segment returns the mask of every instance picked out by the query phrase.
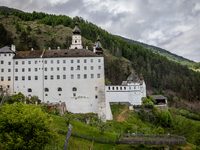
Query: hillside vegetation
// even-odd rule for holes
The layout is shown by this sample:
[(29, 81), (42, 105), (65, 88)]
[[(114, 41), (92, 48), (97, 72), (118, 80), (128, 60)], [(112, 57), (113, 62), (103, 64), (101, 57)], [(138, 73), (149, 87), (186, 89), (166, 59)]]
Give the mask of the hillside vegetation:
[(74, 27), (75, 22), (78, 22), (81, 33), (85, 40), (82, 45), (88, 45), (90, 50), (92, 47), (92, 43), (94, 43), (98, 35), (100, 36), (102, 45), (106, 56), (105, 59), (105, 76), (114, 84), (120, 84), (130, 73), (133, 68), (138, 75), (142, 74), (147, 85), (147, 87), (151, 87), (164, 90), (169, 89), (173, 90), (177, 95), (190, 101), (200, 100), (200, 73), (189, 69), (188, 67), (175, 62), (171, 61), (164, 56), (154, 53), (148, 49), (139, 45), (131, 43), (113, 35), (80, 17), (71, 18), (67, 16), (63, 15), (56, 16), (56, 15), (35, 12), (29, 13), (19, 12), (15, 11), (7, 16), (5, 15), (0, 15), (1, 22), (13, 39), (16, 45), (18, 50), (28, 50), (32, 47), (35, 49), (41, 49), (51, 47), (52, 49), (58, 46), (62, 48), (68, 48), (70, 41), (70, 32)]
[[(186, 65), (191, 68), (194, 68), (194, 66), (197, 66), (195, 62), (186, 58), (185, 58), (181, 56), (179, 56), (168, 51), (164, 49), (154, 46), (143, 43), (129, 39), (128, 39), (124, 37), (118, 36), (119, 37), (126, 41), (130, 41), (128, 42), (133, 43), (139, 45), (140, 45), (150, 50), (155, 53), (158, 53), (162, 55), (167, 57), (167, 58), (171, 60), (179, 63), (183, 65)], [(196, 67), (195, 69), (197, 69)]]

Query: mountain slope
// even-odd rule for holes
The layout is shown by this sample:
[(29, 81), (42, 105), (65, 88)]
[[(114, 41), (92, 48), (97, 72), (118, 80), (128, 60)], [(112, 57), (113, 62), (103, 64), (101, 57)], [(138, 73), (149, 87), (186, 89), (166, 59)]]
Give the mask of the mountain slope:
[(144, 47), (150, 50), (155, 53), (158, 53), (162, 55), (167, 57), (167, 58), (171, 60), (179, 63), (183, 65), (186, 65), (191, 68), (194, 63), (195, 65), (195, 62), (193, 61), (188, 59), (181, 56), (179, 56), (168, 51), (164, 49), (154, 46), (143, 43), (129, 39), (119, 36), (117, 36), (124, 40), (129, 42), (132, 43), (143, 46)]
[(17, 9), (11, 8), (4, 6), (0, 6), (0, 12), (5, 9), (8, 13), (13, 13), (11, 12), (15, 11), (24, 12), (22, 11)]

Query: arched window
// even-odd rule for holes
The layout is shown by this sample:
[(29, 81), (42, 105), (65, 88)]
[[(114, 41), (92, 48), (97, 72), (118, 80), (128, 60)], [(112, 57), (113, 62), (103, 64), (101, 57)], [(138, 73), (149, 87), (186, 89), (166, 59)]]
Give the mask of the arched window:
[(77, 41), (75, 39), (75, 43), (77, 43)]
[(60, 87), (59, 86), (58, 91), (62, 91), (62, 88)]
[(77, 49), (77, 47), (74, 48)]
[(107, 88), (110, 90), (110, 87)]
[(49, 92), (49, 89), (47, 88), (45, 88), (45, 92)]
[(77, 89), (78, 88), (74, 87), (73, 86), (72, 91), (77, 91)]
[(30, 88), (29, 87), (28, 92), (32, 92), (32, 89)]
[(113, 89), (114, 91), (114, 86)]
[(77, 66), (77, 70), (80, 70), (80, 66)]

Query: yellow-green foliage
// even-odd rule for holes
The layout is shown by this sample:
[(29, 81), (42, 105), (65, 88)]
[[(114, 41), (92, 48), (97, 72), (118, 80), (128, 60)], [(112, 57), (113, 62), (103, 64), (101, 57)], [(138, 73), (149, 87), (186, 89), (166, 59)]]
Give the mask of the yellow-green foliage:
[(28, 149), (35, 150), (39, 150), (43, 149), (45, 145), (51, 143), (51, 140), (55, 138), (58, 134), (53, 130), (52, 125), (51, 126), (53, 120), (49, 117), (47, 113), (44, 113), (40, 107), (39, 106), (22, 104), (20, 103), (16, 103), (12, 104), (7, 104), (1, 107), (0, 108), (0, 149), (6, 150), (15, 149), (27, 150)]

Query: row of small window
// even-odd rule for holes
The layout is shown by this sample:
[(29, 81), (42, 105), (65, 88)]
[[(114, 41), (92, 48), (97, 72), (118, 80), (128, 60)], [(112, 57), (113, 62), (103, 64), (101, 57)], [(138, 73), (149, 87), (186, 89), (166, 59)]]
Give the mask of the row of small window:
[[(81, 79), (81, 75), (79, 74), (77, 74), (77, 79)], [(54, 75), (50, 75), (50, 79), (53, 80), (54, 79)], [(18, 81), (19, 80), (18, 76), (15, 76), (15, 81)], [(83, 77), (85, 79), (87, 79), (87, 74), (84, 74)], [(94, 78), (94, 74), (92, 74), (91, 73), (90, 78)], [(55, 76), (58, 78), (56, 79), (61, 79), (60, 75)], [(34, 76), (34, 79), (37, 80), (38, 80), (38, 76)], [(46, 81), (48, 78), (48, 76), (46, 75), (44, 77)], [(22, 80), (24, 81), (25, 80), (25, 76), (22, 76)], [(100, 78), (100, 74), (97, 74), (97, 78)], [(66, 75), (63, 75), (63, 79), (66, 79)], [(74, 79), (74, 75), (71, 75), (71, 79)], [(28, 76), (28, 80), (31, 80), (31, 76)], [(1, 77), (1, 81), (4, 81), (4, 77)], [(11, 77), (8, 77), (8, 81), (11, 81)]]
[[(4, 54), (4, 56), (8, 56), (6, 55), (11, 56), (11, 54), (10, 54)], [(3, 54), (0, 54), (0, 57), (2, 55), (3, 57)]]
[[(8, 81), (11, 81), (11, 77), (9, 75), (8, 77)], [(1, 81), (4, 81), (4, 77), (1, 77)]]
[[(81, 79), (81, 75), (79, 74), (77, 74), (77, 79)], [(86, 73), (85, 75), (84, 73), (83, 78), (86, 79), (88, 78)], [(90, 74), (90, 78), (94, 79), (92, 78), (94, 78), (94, 74)], [(52, 75), (50, 75), (50, 79), (53, 80), (54, 78), (54, 76)], [(47, 80), (48, 78), (47, 74), (46, 76), (45, 74), (44, 79)], [(72, 73), (71, 78), (72, 79), (76, 78), (75, 77)], [(97, 74), (97, 78), (100, 78), (100, 74)], [(60, 75), (57, 75), (57, 79), (60, 79)], [(66, 79), (66, 75), (63, 75), (63, 79)]]
[[(113, 88), (109, 87), (108, 86), (108, 90), (112, 90), (110, 89), (115, 90), (123, 90), (123, 88), (121, 87), (111, 87)], [(134, 89), (136, 89), (136, 86), (134, 86)], [(126, 90), (126, 87), (124, 87), (124, 90)], [(131, 90), (131, 87), (128, 88)], [(139, 87), (138, 86), (138, 88), (139, 88)]]
[[(4, 61), (1, 61), (1, 64), (4, 64)], [(11, 62), (8, 62), (8, 65), (11, 65)]]
[[(54, 62), (54, 60), (50, 60), (50, 63), (53, 64)], [(33, 62), (36, 64), (38, 64), (38, 62), (40, 63), (40, 61), (36, 61)], [(87, 63), (87, 59), (84, 59), (84, 63)], [(22, 65), (26, 64), (25, 63), (25, 61), (22, 61)], [(60, 60), (55, 61), (57, 62), (58, 65), (60, 62)], [(90, 62), (93, 63), (93, 59), (90, 59)], [(15, 64), (18, 65), (18, 61), (15, 61)], [(77, 63), (80, 63), (80, 61), (78, 58)], [(98, 62), (101, 62), (101, 59), (98, 59)], [(66, 63), (66, 60), (63, 60), (63, 63)], [(71, 63), (74, 63), (74, 60), (71, 60)], [(31, 61), (28, 61), (28, 64), (31, 64)], [(45, 64), (47, 64), (47, 60), (45, 60)], [(3, 61), (0, 63), (3, 64)], [(43, 62), (43, 61), (42, 60), (42, 62)]]

